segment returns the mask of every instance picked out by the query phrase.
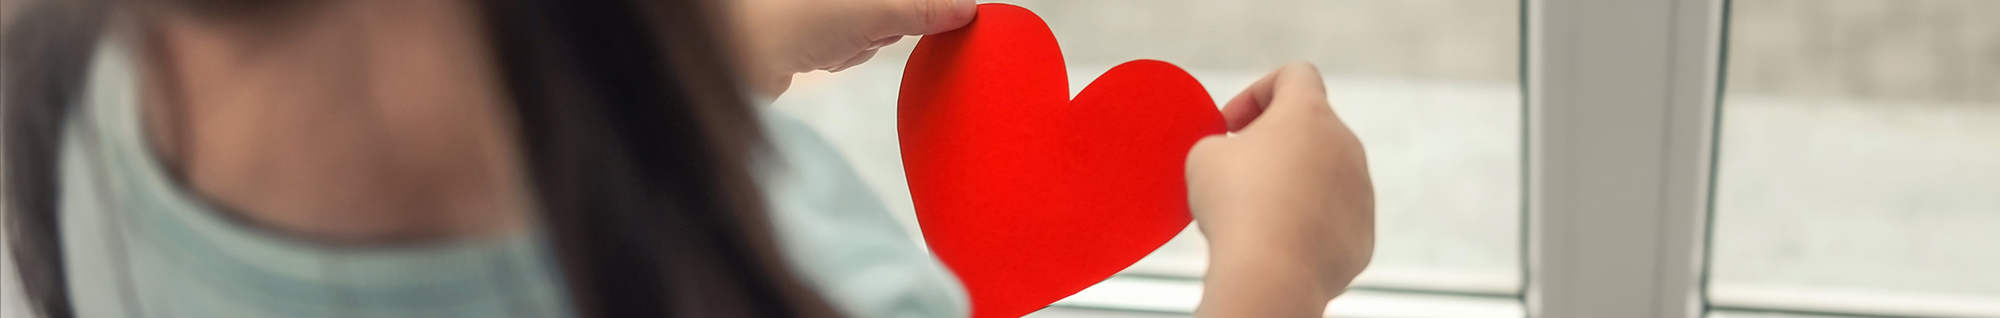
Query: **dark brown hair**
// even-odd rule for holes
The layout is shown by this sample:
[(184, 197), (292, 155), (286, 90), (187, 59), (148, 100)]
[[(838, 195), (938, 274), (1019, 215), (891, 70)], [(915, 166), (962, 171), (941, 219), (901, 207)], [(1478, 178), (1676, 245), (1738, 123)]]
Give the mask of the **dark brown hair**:
[[(749, 168), (753, 154), (764, 145), (754, 109), (745, 105), (733, 71), (713, 2), (689, 0), (498, 0), (482, 2), (489, 36), (515, 110), (529, 174), (577, 313), (582, 317), (833, 317), (834, 311), (791, 272), (775, 247), (771, 226)], [(56, 220), (59, 209), (56, 152), (65, 110), (81, 91), (84, 69), (100, 35), (108, 5), (76, 0), (38, 3), (5, 31), (5, 98), (5, 225), (23, 284), (36, 311), (49, 318), (73, 317), (67, 296)], [(242, 10), (263, 0), (162, 0), (183, 1), (196, 10)]]

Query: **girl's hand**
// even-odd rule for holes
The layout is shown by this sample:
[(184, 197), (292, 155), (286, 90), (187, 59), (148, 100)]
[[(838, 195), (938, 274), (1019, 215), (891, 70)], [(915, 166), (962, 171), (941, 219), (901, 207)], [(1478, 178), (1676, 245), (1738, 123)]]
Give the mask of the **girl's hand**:
[(1330, 299), (1344, 291), (1349, 283), (1371, 261), (1374, 235), (1373, 192), (1362, 145), (1331, 108), (1318, 70), (1308, 63), (1290, 64), (1256, 82), (1222, 109), (1232, 136), (1210, 136), (1193, 147), (1187, 159), (1187, 175), (1194, 218), (1212, 247), (1204, 295), (1198, 314), (1208, 317), (1319, 317)]
[(971, 0), (728, 0), (737, 37), (736, 45), (743, 56), (740, 68), (751, 89), (775, 98), (788, 87), (794, 74), (817, 70), (840, 71), (867, 61), (879, 48), (895, 43), (904, 36), (932, 34), (956, 29), (970, 22), (976, 13), (976, 4)]

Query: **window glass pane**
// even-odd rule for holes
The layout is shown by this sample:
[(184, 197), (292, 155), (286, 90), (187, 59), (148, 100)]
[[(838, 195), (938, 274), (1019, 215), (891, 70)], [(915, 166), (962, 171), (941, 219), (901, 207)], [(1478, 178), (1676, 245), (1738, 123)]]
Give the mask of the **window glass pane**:
[(1726, 85), (1721, 117), (1714, 209), (1710, 296), (1717, 307), (1773, 307), (1902, 315), (1960, 314), (2000, 317), (2000, 201), (2000, 19), (2000, 0), (1737, 0), (1732, 2)]
[[(1362, 285), (1508, 294), (1517, 291), (1520, 279), (1520, 213), (1521, 101), (1518, 82), (1519, 8), (1515, 0), (1365, 0), (1359, 1), (1291, 0), (1257, 1), (1157, 0), (1083, 1), (1013, 0), (1046, 18), (1059, 39), (1071, 71), (1071, 89), (1077, 90), (1115, 64), (1135, 59), (1158, 59), (1178, 64), (1199, 78), (1219, 104), (1285, 62), (1303, 60), (1318, 64), (1326, 76), (1335, 108), (1366, 144), (1378, 196), (1378, 254)], [(837, 74), (814, 74), (802, 77), (775, 106), (782, 111), (796, 113), (821, 130), (857, 164), (870, 183), (910, 225), (915, 225), (898, 157), (894, 120), (895, 99), (904, 60), (914, 40), (885, 49), (872, 63)], [(1127, 272), (1192, 277), (1203, 273), (1206, 251), (1198, 233), (1191, 230)]]

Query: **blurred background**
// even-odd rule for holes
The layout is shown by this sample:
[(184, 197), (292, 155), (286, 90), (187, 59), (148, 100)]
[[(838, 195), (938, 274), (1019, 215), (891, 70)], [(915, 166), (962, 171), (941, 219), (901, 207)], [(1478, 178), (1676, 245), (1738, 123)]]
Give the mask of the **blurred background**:
[[(1954, 308), (2000, 314), (2000, 18), (2000, 0), (1734, 0), (1729, 13), (1714, 192), (1709, 294), (1719, 317), (1816, 317), (1886, 308)], [(1324, 70), (1336, 108), (1367, 145), (1378, 195), (1380, 245), (1374, 266), (1356, 284), (1361, 289), (1491, 300), (1516, 313), (1522, 276), (1523, 96), (1520, 82), (1522, 2), (1506, 0), (1018, 0), (1047, 19), (1068, 58), (1073, 92), (1118, 62), (1144, 58), (1172, 61), (1196, 75), (1220, 103), (1283, 62), (1312, 61)], [(870, 63), (839, 74), (805, 74), (771, 108), (800, 117), (829, 137), (912, 232), (916, 230), (900, 162), (895, 127), (895, 100), (905, 57), (916, 41), (910, 39), (886, 49)], [(1205, 265), (1204, 242), (1186, 233), (1122, 275), (1158, 279), (1198, 279)], [(0, 0), (0, 20), (11, 20), (22, 0)], [(1154, 316), (1055, 310), (1044, 316)]]
[(1988, 317), (2000, 316), (2000, 204), (2000, 22), (1989, 15), (2000, 11), (2000, 1), (1978, 0), (1738, 0), (1733, 2), (1714, 194), (1709, 298), (1717, 306), (1777, 305), (1833, 311), (1918, 309), (1983, 313)]
[[(1887, 310), (1952, 308), (2000, 314), (2000, 18), (2000, 0), (1736, 0), (1731, 2), (1714, 192), (1709, 292), (1718, 317), (1814, 317)], [(1380, 236), (1376, 262), (1356, 285), (1362, 289), (1489, 299), (1516, 303), (1522, 279), (1522, 172), (1521, 2), (1502, 0), (1046, 0), (1010, 1), (1040, 13), (1057, 35), (1069, 65), (1073, 92), (1116, 63), (1144, 58), (1172, 61), (1199, 77), (1219, 104), (1282, 62), (1312, 61), (1325, 72), (1335, 107), (1366, 143), (1377, 188)], [(915, 41), (905, 40), (865, 65), (837, 74), (817, 73), (802, 77), (773, 107), (806, 119), (846, 153), (886, 202), (915, 229), (896, 142), (894, 106), (904, 58)], [(1193, 233), (1186, 233), (1123, 274), (1141, 278), (1199, 278), (1205, 263), (1204, 243)]]

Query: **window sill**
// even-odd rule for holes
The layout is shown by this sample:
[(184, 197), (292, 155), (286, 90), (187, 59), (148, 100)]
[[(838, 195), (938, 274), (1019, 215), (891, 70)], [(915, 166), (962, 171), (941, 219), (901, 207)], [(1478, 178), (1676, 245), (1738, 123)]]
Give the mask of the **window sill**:
[[(1806, 288), (1772, 285), (1714, 283), (1709, 288), (1710, 306), (1716, 310), (1789, 313), (1804, 316), (1812, 315), (1862, 317), (2000, 317), (2000, 299), (1981, 297), (1870, 290), (1858, 290), (1823, 288)], [(1756, 315), (1716, 315), (1722, 317)]]
[[(1153, 277), (1122, 275), (1114, 277), (1052, 305), (1055, 309), (1029, 316), (1050, 318), (1077, 316), (1077, 312), (1129, 312), (1145, 317), (1184, 317), (1192, 314), (1201, 297), (1201, 283), (1194, 279)], [(1329, 304), (1325, 315), (1344, 317), (1385, 317), (1518, 318), (1525, 316), (1523, 307), (1518, 298), (1375, 290), (1364, 288), (1358, 288), (1341, 295)]]

